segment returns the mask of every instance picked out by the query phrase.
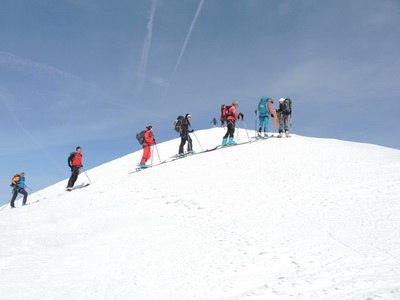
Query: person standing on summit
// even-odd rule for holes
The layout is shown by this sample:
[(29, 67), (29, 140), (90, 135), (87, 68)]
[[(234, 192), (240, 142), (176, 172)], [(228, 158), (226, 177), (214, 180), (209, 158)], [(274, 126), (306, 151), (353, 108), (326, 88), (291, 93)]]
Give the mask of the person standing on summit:
[(80, 168), (83, 167), (82, 162), (82, 149), (79, 145), (77, 148), (76, 146), (76, 152), (72, 152), (68, 158), (68, 164), (71, 169), (71, 174), (66, 190), (68, 191), (72, 191), (75, 183), (80, 173)]
[(274, 117), (273, 113), (274, 113), (272, 106), (273, 102), (274, 101), (270, 98), (265, 97), (267, 96), (262, 96), (262, 97), (259, 102), (258, 106), (259, 120), (259, 125), (257, 137), (260, 138), (262, 137), (262, 129), (264, 133), (264, 138), (268, 138), (269, 126), (269, 116)]
[(283, 132), (285, 132), (286, 137), (290, 137), (289, 131), (288, 120), (289, 116), (291, 113), (290, 108), (289, 108), (285, 98), (280, 98), (279, 101), (279, 107), (276, 111), (278, 115), (279, 121), (279, 133), (278, 138), (280, 138), (283, 136)]

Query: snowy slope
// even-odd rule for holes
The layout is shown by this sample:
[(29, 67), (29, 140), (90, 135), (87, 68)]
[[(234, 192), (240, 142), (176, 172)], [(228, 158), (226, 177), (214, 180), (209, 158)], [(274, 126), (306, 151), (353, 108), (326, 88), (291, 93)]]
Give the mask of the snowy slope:
[[(131, 175), (141, 155), (140, 151), (87, 171), (93, 185), (69, 193), (64, 191), (66, 180), (28, 197), (30, 202), (40, 198), (40, 202), (12, 210), (7, 207), (0, 212), (0, 299), (335, 299), (400, 299), (400, 151), (368, 144), (295, 136), (290, 139), (271, 139), (192, 156)], [(204, 149), (220, 143), (224, 129), (218, 128), (195, 132)], [(180, 141), (175, 140), (157, 145), (162, 160), (176, 153)], [(241, 129), (239, 140), (247, 140), (247, 132)], [(88, 181), (85, 174), (81, 174), (76, 184)], [(195, 150), (201, 150), (194, 136)]]

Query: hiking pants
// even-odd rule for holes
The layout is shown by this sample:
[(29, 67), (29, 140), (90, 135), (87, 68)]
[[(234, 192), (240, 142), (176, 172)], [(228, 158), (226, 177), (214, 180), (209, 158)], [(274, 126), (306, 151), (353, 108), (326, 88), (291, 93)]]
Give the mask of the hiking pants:
[(230, 138), (234, 138), (235, 126), (235, 120), (227, 120), (227, 131), (223, 138), (225, 139), (229, 137)]
[(279, 133), (283, 133), (283, 131), (288, 131), (288, 118), (280, 118), (279, 121)]
[(74, 185), (79, 175), (80, 171), (79, 172), (79, 167), (73, 166), (71, 168), (71, 175), (69, 180), (68, 183), (67, 187), (71, 187), (71, 189)]
[(183, 149), (186, 142), (187, 140), (188, 144), (187, 147), (187, 151), (191, 151), (193, 150), (192, 145), (192, 140), (188, 132), (184, 133), (183, 134), (181, 137), (181, 142), (179, 148), (179, 154), (182, 153), (184, 153), (184, 149)]
[(261, 132), (264, 127), (264, 132), (269, 132), (269, 117), (267, 116), (260, 116), (259, 119), (259, 128), (258, 132), (262, 133)]
[(14, 203), (16, 198), (18, 194), (19, 193), (20, 193), (24, 196), (23, 199), (23, 204), (25, 204), (27, 200), (28, 193), (26, 192), (24, 188), (18, 188), (13, 190), (13, 194), (10, 204), (11, 207), (14, 207)]
[(151, 156), (151, 149), (149, 145), (145, 145), (147, 146), (143, 146), (143, 153), (142, 158), (140, 163), (144, 165)]

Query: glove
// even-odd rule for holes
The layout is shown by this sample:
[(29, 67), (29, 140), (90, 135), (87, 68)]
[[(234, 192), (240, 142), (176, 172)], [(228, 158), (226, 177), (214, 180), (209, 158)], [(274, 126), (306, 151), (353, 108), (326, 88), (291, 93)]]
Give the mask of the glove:
[(271, 115), (272, 119), (274, 116), (272, 113)]
[(195, 132), (193, 131), (195, 130), (191, 130), (187, 132), (192, 133)]
[(241, 118), (242, 121), (244, 117), (243, 113), (239, 113), (238, 118), (239, 116), (239, 120)]

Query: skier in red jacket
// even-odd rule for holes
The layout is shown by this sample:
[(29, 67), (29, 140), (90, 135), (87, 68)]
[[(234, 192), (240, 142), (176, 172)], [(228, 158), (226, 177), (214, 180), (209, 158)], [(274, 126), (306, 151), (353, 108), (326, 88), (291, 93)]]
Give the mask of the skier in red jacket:
[(80, 173), (80, 169), (83, 165), (82, 164), (82, 156), (81, 151), (82, 153), (82, 148), (78, 146), (77, 148), (76, 146), (76, 152), (71, 153), (71, 154), (68, 158), (68, 164), (71, 169), (71, 174), (67, 187), (66, 191), (71, 191)]
[(243, 119), (244, 115), (237, 110), (239, 103), (238, 101), (233, 101), (232, 105), (226, 107), (226, 113), (227, 131), (223, 138), (222, 145), (223, 146), (233, 145), (237, 144), (234, 140), (235, 124), (236, 120), (240, 117)]
[(142, 145), (143, 147), (143, 155), (139, 165), (140, 168), (146, 168), (150, 166), (148, 165), (146, 165), (147, 160), (151, 157), (151, 150), (150, 148), (151, 146), (156, 144), (154, 139), (153, 128), (152, 126), (147, 126), (145, 130), (144, 137), (144, 141)]

